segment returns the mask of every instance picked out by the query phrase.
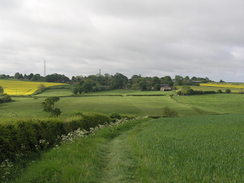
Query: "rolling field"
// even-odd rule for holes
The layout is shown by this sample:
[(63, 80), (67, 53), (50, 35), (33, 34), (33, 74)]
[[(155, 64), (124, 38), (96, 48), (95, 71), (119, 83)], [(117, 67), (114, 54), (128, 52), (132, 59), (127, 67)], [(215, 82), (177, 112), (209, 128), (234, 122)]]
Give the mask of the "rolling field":
[[(205, 84), (207, 85), (193, 86), (189, 86), (194, 90), (209, 91), (215, 91), (217, 92), (218, 90), (222, 90), (222, 92), (225, 92), (226, 89), (230, 89), (232, 93), (235, 93), (244, 92), (244, 88), (233, 88), (227, 87), (227, 84), (226, 86), (222, 86), (222, 87), (218, 85), (212, 85), (214, 86), (209, 85)], [(183, 87), (181, 86), (177, 86), (177, 89), (181, 89)]]
[(58, 83), (40, 82), (23, 81), (7, 80), (0, 80), (0, 87), (1, 85), (4, 89), (4, 92), (9, 95), (17, 95), (15, 96), (22, 95), (31, 95), (36, 92), (39, 88), (42, 85), (46, 87), (62, 85), (67, 85), (63, 83)]
[(70, 96), (74, 94), (72, 93), (71, 89), (49, 89), (41, 93), (36, 95), (37, 96), (44, 97), (59, 96)]
[[(151, 95), (159, 96), (172, 94), (175, 92), (173, 91), (168, 92), (158, 91), (143, 91), (133, 90), (117, 89), (119, 90), (115, 90), (96, 92), (92, 92), (79, 95), (77, 96), (137, 96), (137, 95), (141, 96), (145, 95), (146, 96), (153, 96)], [(43, 96), (47, 97), (50, 96), (72, 96), (73, 94), (71, 90), (72, 89), (49, 89), (51, 90), (47, 90), (42, 93), (35, 95), (38, 96), (43, 97)]]
[[(60, 108), (63, 112), (61, 117), (65, 117), (70, 116), (75, 112), (99, 112), (108, 114), (114, 112), (129, 114), (133, 114), (142, 116), (149, 115), (162, 115), (164, 107), (168, 106), (178, 111), (180, 116), (186, 115), (199, 114), (189, 106), (183, 105), (185, 104), (178, 103), (173, 100), (168, 96), (127, 96), (123, 97), (119, 96), (91, 96), (89, 97), (62, 97), (56, 106)], [(12, 118), (39, 117), (48, 117), (49, 114), (43, 112), (41, 104), (45, 98), (39, 98), (35, 99), (30, 97), (13, 97), (14, 102), (3, 104), (0, 105), (0, 117), (5, 118)]]
[[(244, 182), (243, 156), (244, 146), (244, 94), (217, 94), (182, 96), (169, 96), (175, 92), (162, 92), (156, 91), (144, 92), (129, 90), (119, 90), (100, 92), (77, 96), (72, 96), (71, 90), (67, 88), (59, 88), (57, 89), (50, 89), (34, 97), (26, 96), (12, 97), (14, 102), (0, 104), (0, 116), (2, 125), (10, 123), (15, 119), (48, 118), (50, 114), (43, 112), (42, 103), (47, 96), (60, 96), (60, 101), (54, 105), (62, 110), (61, 120), (65, 120), (77, 112), (98, 112), (108, 114), (114, 113), (131, 114), (141, 117), (136, 120), (132, 120), (117, 126), (107, 127), (86, 138), (79, 138), (72, 142), (67, 143), (46, 152), (42, 152), (40, 157), (27, 161), (27, 166), (16, 170), (16, 176), (14, 172), (12, 183), (68, 183), (91, 182), (96, 183), (133, 182), (150, 182), (163, 183), (174, 182), (178, 183), (213, 182), (219, 183)], [(153, 119), (143, 117), (147, 116), (164, 116), (164, 107), (168, 107), (178, 113), (178, 117)], [(193, 86), (192, 89), (209, 90), (204, 86)]]
[(42, 183), (63, 183), (102, 182), (106, 183), (123, 182), (147, 182), (164, 183), (173, 182), (180, 183), (213, 182), (217, 183), (244, 182), (244, 171), (243, 167), (244, 161), (243, 153), (244, 149), (244, 115), (219, 115), (217, 116), (203, 116), (172, 118), (166, 118), (154, 120), (142, 119), (135, 121), (131, 121), (115, 127), (111, 127), (100, 130), (94, 135), (84, 139), (78, 139), (74, 142), (70, 142), (43, 154), (42, 158), (32, 163), (25, 170), (22, 175), (18, 177), (14, 183), (25, 183), (29, 182)]
[(244, 95), (242, 94), (214, 94), (212, 95), (206, 95), (186, 96), (174, 96), (173, 99), (179, 103), (187, 105), (193, 107), (198, 107), (196, 108), (201, 109), (204, 111), (209, 111), (216, 112), (220, 114), (243, 114), (244, 112)]
[(127, 90), (119, 89), (121, 90), (115, 90), (105, 91), (89, 93), (85, 94), (87, 95), (130, 95), (128, 96), (133, 95), (131, 96), (136, 95), (146, 95), (144, 96), (150, 95), (148, 96), (153, 95), (166, 95), (174, 93), (174, 91), (166, 91), (168, 92), (160, 91), (147, 91), (131, 90)]
[[(244, 95), (238, 94), (214, 94), (210, 95), (182, 96), (175, 96), (172, 98), (169, 96), (94, 96), (72, 97), (62, 97), (56, 106), (60, 108), (63, 112), (61, 117), (67, 117), (76, 112), (99, 112), (108, 114), (114, 112), (128, 114), (133, 114), (141, 116), (150, 115), (163, 115), (163, 111), (164, 107), (172, 108), (178, 112), (179, 116), (208, 114), (242, 114), (244, 111)], [(23, 118), (30, 117), (28, 118), (48, 117), (47, 113), (43, 112), (41, 104), (45, 98), (43, 97), (39, 98), (25, 97), (13, 97), (14, 102), (2, 104), (0, 106), (0, 117), (5, 118)]]
[(201, 83), (200, 86), (201, 87), (212, 89), (210, 88), (226, 89), (230, 89), (236, 92), (244, 92), (244, 84), (242, 83)]
[[(177, 92), (175, 91), (143, 91), (133, 90), (117, 89), (119, 90), (114, 90), (97, 92), (93, 92), (80, 95), (81, 96), (138, 96), (136, 95), (143, 96), (149, 96), (153, 95), (158, 96), (175, 94)], [(225, 89), (231, 89), (231, 90), (233, 93), (244, 92), (244, 88), (231, 88), (225, 87), (228, 85), (222, 87), (215, 85), (217, 86), (190, 86), (193, 90), (212, 91), (216, 91), (221, 90), (225, 93)], [(44, 97), (53, 96), (72, 96), (73, 94), (71, 90), (72, 89), (49, 89), (51, 90), (47, 90), (42, 93), (41, 93), (36, 96), (46, 96)], [(178, 90), (182, 88), (182, 86), (178, 86), (176, 87)]]

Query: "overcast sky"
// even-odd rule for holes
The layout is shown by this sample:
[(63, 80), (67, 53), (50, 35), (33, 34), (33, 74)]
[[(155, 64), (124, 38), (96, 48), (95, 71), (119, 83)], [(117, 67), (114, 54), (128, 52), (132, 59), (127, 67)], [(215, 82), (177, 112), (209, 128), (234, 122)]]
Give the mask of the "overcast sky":
[(120, 72), (128, 76), (135, 74), (140, 74), (144, 76), (187, 75), (206, 76), (216, 80), (223, 79), (227, 81), (244, 81), (244, 0), (0, 0), (0, 74), (12, 74), (16, 72), (27, 73), (43, 73), (43, 59), (47, 59), (47, 73), (62, 73), (68, 75), (81, 75), (96, 74), (100, 68), (103, 72), (112, 74)]

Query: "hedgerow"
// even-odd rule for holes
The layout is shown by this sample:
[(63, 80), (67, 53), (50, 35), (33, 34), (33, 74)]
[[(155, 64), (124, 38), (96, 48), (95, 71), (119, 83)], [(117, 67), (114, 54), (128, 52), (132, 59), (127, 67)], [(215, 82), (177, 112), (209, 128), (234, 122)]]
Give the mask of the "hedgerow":
[(112, 121), (110, 117), (106, 115), (102, 114), (94, 113), (87, 113), (80, 116), (76, 116), (69, 119), (63, 120), (59, 118), (53, 119), (40, 119), (20, 120), (12, 122), (4, 123), (0, 124), (0, 163), (6, 160), (14, 161), (18, 159), (18, 157), (28, 156), (28, 154), (39, 151), (47, 149), (60, 142), (60, 135), (65, 135), (73, 131), (79, 129), (77, 128), (88, 130), (95, 127)]
[(215, 91), (209, 91), (195, 90), (192, 89), (188, 86), (183, 86), (181, 90), (177, 91), (177, 94), (180, 95), (199, 95), (210, 94), (214, 94), (217, 92)]

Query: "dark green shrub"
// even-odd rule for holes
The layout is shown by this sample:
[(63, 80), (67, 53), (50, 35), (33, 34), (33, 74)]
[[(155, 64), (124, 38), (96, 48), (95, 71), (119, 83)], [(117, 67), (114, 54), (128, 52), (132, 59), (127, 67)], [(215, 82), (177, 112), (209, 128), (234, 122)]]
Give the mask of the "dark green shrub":
[(45, 99), (43, 103), (42, 101), (43, 109), (45, 112), (49, 112), (50, 113), (52, 117), (57, 117), (62, 113), (60, 109), (58, 108), (54, 108), (54, 104), (60, 100), (60, 98), (58, 97), (49, 97)]
[(178, 115), (177, 111), (174, 110), (168, 107), (165, 107), (163, 111), (163, 116), (166, 117), (174, 117), (178, 116)]
[(13, 101), (12, 100), (10, 96), (5, 94), (1, 96), (0, 97), (0, 103), (5, 103)]
[(42, 120), (38, 119), (26, 120), (22, 120), (14, 122), (0, 124), (0, 162), (6, 159), (12, 160), (16, 160), (19, 155), (23, 153), (26, 157), (30, 153), (35, 152), (49, 148), (58, 143), (60, 139), (57, 137), (66, 134), (79, 128), (88, 130), (97, 126), (100, 124), (104, 124), (108, 122), (111, 122), (111, 118), (107, 115), (95, 113), (86, 113), (82, 116), (74, 117), (70, 119), (64, 120), (58, 118)]
[(106, 123), (107, 122), (111, 121), (111, 118), (108, 116), (103, 114), (97, 113), (84, 113), (83, 118), (82, 116), (83, 120), (84, 129), (89, 130), (91, 128), (93, 128), (99, 125), (100, 124), (102, 125)]
[(180, 95), (197, 95), (210, 94), (214, 94), (217, 92), (213, 91), (209, 91), (195, 90), (189, 88), (191, 87), (187, 86), (183, 88), (181, 89), (183, 90), (178, 91), (177, 94)]
[(217, 93), (223, 93), (223, 92), (220, 88), (218, 91), (217, 89)]
[(120, 114), (119, 113), (115, 113), (115, 112), (111, 114), (110, 113), (110, 118), (112, 118), (114, 120), (121, 119), (122, 118)]
[(231, 93), (231, 90), (230, 89), (226, 89), (225, 92), (226, 93)]

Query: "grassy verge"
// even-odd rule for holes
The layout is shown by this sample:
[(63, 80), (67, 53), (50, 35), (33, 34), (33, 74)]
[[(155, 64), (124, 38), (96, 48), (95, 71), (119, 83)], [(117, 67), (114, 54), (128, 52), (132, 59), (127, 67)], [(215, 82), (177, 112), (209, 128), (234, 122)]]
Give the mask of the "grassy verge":
[(244, 161), (243, 153), (244, 149), (244, 115), (218, 115), (216, 116), (202, 116), (171, 118), (163, 118), (155, 120), (135, 120), (113, 127), (105, 128), (100, 130), (94, 135), (86, 138), (78, 139), (74, 142), (65, 144), (44, 154), (40, 160), (31, 164), (24, 172), (23, 175), (16, 179), (15, 183), (58, 183), (105, 182), (147, 182), (166, 183), (170, 182), (185, 183), (193, 183), (216, 182), (214, 183), (244, 182), (244, 171), (243, 167)]
[(37, 161), (30, 164), (27, 169), (23, 172), (22, 176), (17, 177), (17, 179), (13, 182), (20, 183), (31, 183), (29, 182), (38, 183), (62, 183), (95, 182), (99, 182), (102, 178), (103, 171), (106, 166), (107, 162), (106, 158), (108, 154), (108, 146), (111, 141), (118, 136), (124, 132), (132, 128), (137, 124), (141, 122), (141, 120), (134, 120), (115, 126), (105, 128), (100, 130), (94, 135), (83, 138), (78, 139), (73, 142), (63, 144), (59, 147), (51, 150), (43, 154), (40, 160)]

